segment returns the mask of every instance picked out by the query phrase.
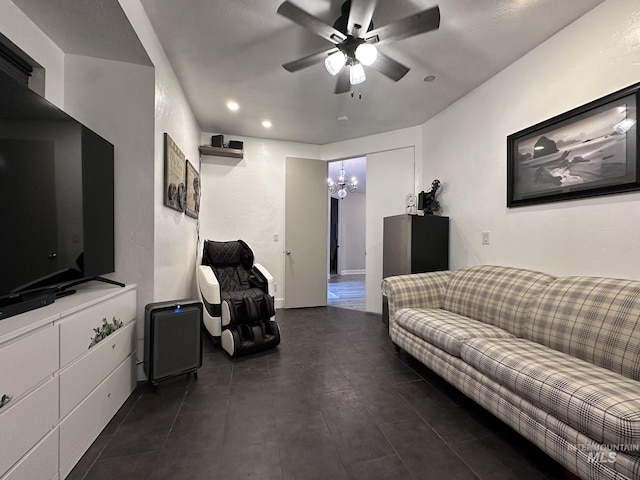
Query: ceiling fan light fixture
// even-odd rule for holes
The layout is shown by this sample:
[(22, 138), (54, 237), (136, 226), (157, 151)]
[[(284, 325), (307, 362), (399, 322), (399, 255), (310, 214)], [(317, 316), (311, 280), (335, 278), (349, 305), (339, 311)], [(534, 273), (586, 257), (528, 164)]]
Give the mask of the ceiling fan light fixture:
[(341, 51), (337, 51), (330, 55), (325, 59), (325, 68), (331, 75), (335, 76), (344, 66), (346, 62), (346, 58), (345, 54)]
[(350, 66), (350, 85), (356, 85), (362, 83), (366, 80), (366, 76), (362, 64), (358, 63)]
[(378, 54), (377, 48), (372, 44), (366, 43), (362, 43), (356, 48), (355, 52), (355, 56), (358, 61), (362, 64), (366, 66), (370, 66), (376, 61)]

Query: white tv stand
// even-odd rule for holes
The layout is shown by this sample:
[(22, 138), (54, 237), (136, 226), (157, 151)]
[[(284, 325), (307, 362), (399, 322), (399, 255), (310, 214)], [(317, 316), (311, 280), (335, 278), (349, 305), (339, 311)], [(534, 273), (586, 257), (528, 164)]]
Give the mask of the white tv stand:
[[(0, 480), (37, 479), (64, 479), (135, 388), (136, 376), (135, 333), (137, 302), (135, 284), (123, 288), (92, 282), (77, 288), (77, 293), (57, 300), (51, 305), (0, 321), (0, 398), (10, 399), (0, 410)], [(123, 323), (122, 327), (89, 349), (95, 328), (101, 327), (104, 318), (111, 323), (114, 317)]]

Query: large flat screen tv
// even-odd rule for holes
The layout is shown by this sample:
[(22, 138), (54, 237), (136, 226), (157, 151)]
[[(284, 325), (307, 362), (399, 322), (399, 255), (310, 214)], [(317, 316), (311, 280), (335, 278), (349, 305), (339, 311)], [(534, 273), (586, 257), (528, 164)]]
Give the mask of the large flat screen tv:
[(51, 302), (70, 285), (114, 271), (114, 149), (113, 145), (13, 78), (0, 71), (0, 319), (28, 309), (23, 306), (30, 303), (35, 308)]

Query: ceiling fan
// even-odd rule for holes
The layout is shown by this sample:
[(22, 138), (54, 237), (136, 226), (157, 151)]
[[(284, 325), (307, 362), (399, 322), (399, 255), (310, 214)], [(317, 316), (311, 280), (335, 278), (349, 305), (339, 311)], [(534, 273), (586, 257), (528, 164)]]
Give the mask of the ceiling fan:
[(379, 51), (376, 46), (417, 35), (439, 28), (440, 14), (438, 5), (375, 29), (372, 20), (376, 0), (346, 0), (342, 6), (341, 15), (331, 26), (301, 9), (289, 1), (285, 1), (279, 6), (277, 13), (334, 44), (332, 48), (287, 63), (282, 66), (291, 73), (321, 62), (325, 62), (325, 67), (330, 74), (337, 75), (336, 94), (345, 93), (351, 91), (351, 86), (364, 82), (366, 78), (363, 66), (370, 66), (394, 81), (400, 80), (410, 69)]

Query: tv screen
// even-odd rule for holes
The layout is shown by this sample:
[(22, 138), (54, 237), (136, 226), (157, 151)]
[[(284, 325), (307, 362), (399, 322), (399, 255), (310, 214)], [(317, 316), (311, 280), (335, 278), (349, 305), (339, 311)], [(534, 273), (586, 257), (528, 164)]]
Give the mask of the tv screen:
[(69, 283), (114, 272), (114, 149), (113, 145), (13, 78), (0, 71), (0, 299), (15, 298), (17, 294), (64, 286)]

